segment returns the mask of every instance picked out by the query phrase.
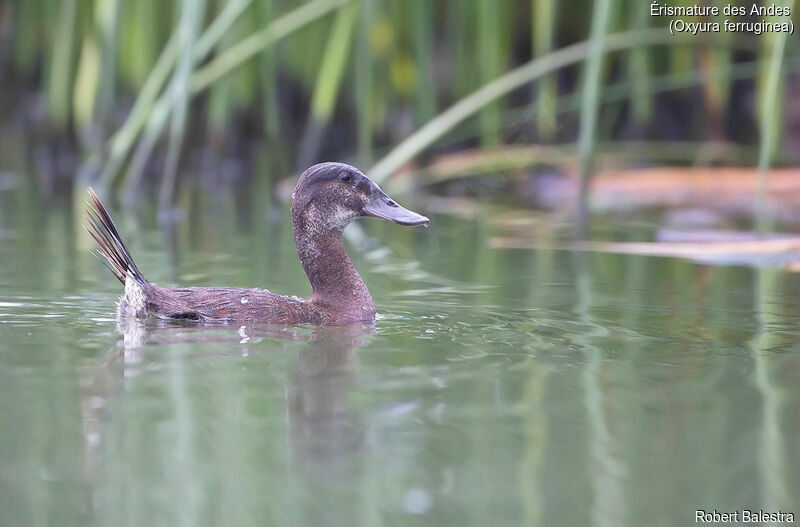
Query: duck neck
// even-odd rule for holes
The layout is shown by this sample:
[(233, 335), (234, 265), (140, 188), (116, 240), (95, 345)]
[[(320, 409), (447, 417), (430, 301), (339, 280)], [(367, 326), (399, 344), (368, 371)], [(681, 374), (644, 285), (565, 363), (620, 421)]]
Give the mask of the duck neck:
[(375, 313), (375, 305), (365, 284), (353, 265), (344, 247), (342, 231), (337, 229), (328, 230), (323, 232), (315, 232), (295, 223), (294, 228), (295, 239), (301, 263), (313, 289), (311, 302), (348, 318), (361, 320), (373, 317)]

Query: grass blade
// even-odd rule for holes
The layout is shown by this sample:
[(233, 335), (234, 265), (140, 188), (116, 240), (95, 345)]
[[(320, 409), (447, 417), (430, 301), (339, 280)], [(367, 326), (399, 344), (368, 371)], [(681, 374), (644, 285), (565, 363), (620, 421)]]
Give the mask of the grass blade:
[(359, 101), (357, 105), (358, 117), (358, 156), (361, 164), (366, 166), (372, 162), (372, 107), (373, 83), (372, 58), (370, 32), (372, 27), (373, 7), (374, 0), (360, 0), (359, 11), (359, 28), (358, 43), (356, 53), (356, 95)]
[(108, 143), (109, 156), (100, 179), (100, 186), (108, 189), (119, 170), (151, 113), (159, 93), (163, 87), (176, 60), (178, 48), (177, 31), (169, 39), (145, 83), (124, 124), (111, 138)]
[(75, 34), (78, 5), (77, 0), (62, 0), (58, 6), (58, 18), (55, 32), (52, 42), (52, 50), (47, 90), (48, 100), (51, 116), (51, 120), (55, 126), (60, 128), (66, 125), (70, 117), (70, 106), (72, 90), (73, 52), (75, 45)]
[[(759, 188), (756, 207), (757, 215), (757, 225), (759, 232), (766, 232), (769, 227), (766, 213), (767, 201), (767, 188), (771, 158), (776, 147), (779, 134), (778, 124), (780, 121), (778, 96), (782, 74), (782, 65), (787, 34), (782, 32), (772, 34), (772, 46), (767, 75), (764, 89), (762, 110), (760, 116), (760, 132), (761, 136), (758, 165), (759, 173)], [(792, 11), (794, 6), (794, 0), (789, 0), (786, 4)]]
[[(649, 49), (636, 47), (628, 52), (628, 69), (630, 82), (632, 86), (631, 100), (633, 117), (636, 125), (643, 126), (650, 121), (653, 111), (653, 104), (651, 74), (648, 58)], [(637, 29), (646, 29), (649, 25), (650, 16), (647, 10), (642, 8), (634, 10), (634, 23)]]
[(162, 211), (166, 211), (172, 206), (177, 178), (177, 168), (184, 137), (187, 109), (190, 99), (190, 81), (194, 64), (194, 50), (196, 37), (200, 27), (205, 6), (205, 0), (183, 0), (181, 15), (178, 28), (181, 52), (170, 89), (170, 96), (172, 100), (172, 117), (169, 141), (163, 179), (159, 193), (159, 207)]
[[(268, 137), (277, 137), (279, 133), (279, 106), (277, 90), (277, 74), (276, 76), (277, 65), (276, 54), (274, 49), (269, 52), (262, 53), (260, 62), (261, 78), (261, 84), (264, 109), (264, 123), (266, 131)], [(259, 20), (268, 21), (272, 19), (274, 9), (273, 0), (259, 0), (257, 5)]]
[(113, 110), (116, 73), (117, 67), (116, 63), (123, 6), (121, 0), (105, 0), (95, 3), (96, 15), (96, 22), (101, 44), (101, 51), (100, 74), (98, 92), (98, 99), (96, 103), (94, 121), (101, 129), (101, 138)]
[(192, 92), (197, 93), (204, 90), (214, 82), (257, 54), (270, 47), (278, 41), (290, 35), (299, 29), (349, 2), (351, 0), (315, 0), (299, 7), (275, 20), (263, 29), (246, 38), (234, 46), (226, 50), (205, 66), (197, 71), (191, 80)]
[[(169, 108), (155, 108), (158, 97), (174, 65), (178, 55), (178, 32), (175, 30), (165, 46), (155, 66), (149, 76), (124, 124), (112, 137), (109, 144), (109, 158), (101, 177), (101, 186), (110, 186), (113, 180), (146, 124), (150, 133), (158, 136), (169, 114)], [(244, 10), (251, 0), (234, 0), (229, 3), (198, 40), (194, 52), (195, 63), (203, 60)], [(139, 187), (138, 180), (142, 170), (133, 168), (130, 172), (133, 181), (129, 181), (128, 187), (135, 189)], [(143, 153), (151, 150), (146, 145), (137, 149), (140, 158), (150, 156)], [(143, 163), (134, 161), (132, 167), (143, 166)]]
[(331, 118), (333, 114), (343, 74), (348, 62), (348, 58), (357, 12), (357, 4), (351, 4), (338, 11), (326, 43), (321, 65), (318, 72), (311, 102), (311, 111), (300, 149), (299, 156), (301, 168), (311, 164), (317, 152), (321, 135)]
[[(207, 65), (194, 73), (191, 84), (191, 91), (193, 95), (207, 88), (230, 71), (274, 44), (347, 2), (347, 0), (317, 0), (300, 7), (272, 21), (267, 27), (245, 39), (219, 55)], [(134, 193), (138, 190), (142, 171), (155, 143), (162, 132), (169, 116), (172, 102), (168, 96), (162, 96), (153, 106), (144, 139), (137, 148), (131, 167), (128, 188), (130, 193)], [(210, 28), (198, 42), (197, 48), (200, 52), (211, 49), (211, 42), (225, 31), (220, 31), (209, 36)], [(205, 57), (197, 55), (194, 60), (200, 60)], [(231, 3), (226, 7), (226, 11), (235, 4)]]
[[(502, 39), (503, 27), (501, 15), (503, 3), (496, 3), (477, 0), (476, 12), (478, 16), (477, 27), (478, 57), (478, 68), (480, 72), (480, 82), (487, 82), (501, 74), (505, 67), (502, 61)], [(482, 131), (481, 138), (484, 146), (493, 146), (498, 144), (501, 125), (500, 116), (501, 109), (499, 103), (495, 101), (484, 106), (480, 113), (480, 118)]]
[[(533, 18), (532, 23), (533, 34), (532, 41), (533, 56), (538, 57), (551, 52), (553, 47), (555, 24), (555, 12), (557, 5), (553, 0), (532, 0), (531, 13)], [(550, 140), (554, 138), (557, 128), (556, 116), (557, 82), (556, 76), (548, 75), (539, 80), (536, 98), (536, 127), (540, 137)]]
[(577, 221), (579, 232), (583, 232), (587, 218), (588, 196), (589, 184), (593, 168), (592, 163), (593, 152), (596, 142), (601, 76), (601, 70), (604, 54), (603, 48), (612, 9), (612, 0), (595, 0), (594, 7), (583, 90), (583, 97), (580, 115), (580, 125), (578, 141), (578, 155), (581, 168), (580, 185), (577, 208), (578, 216)]
[[(407, 162), (463, 121), (477, 112), (487, 104), (517, 88), (565, 66), (584, 60), (589, 50), (589, 43), (585, 41), (560, 49), (542, 57), (536, 58), (483, 85), (478, 89), (452, 105), (396, 146), (373, 166), (369, 175), (378, 182), (385, 180)], [(661, 28), (642, 31), (633, 31), (614, 34), (605, 38), (604, 52), (617, 51), (634, 47), (661, 44), (693, 44), (706, 41), (696, 37), (691, 39), (672, 36)]]
[(434, 33), (432, 24), (435, 19), (436, 4), (425, 0), (411, 0), (409, 7), (411, 11), (413, 26), (413, 38), (414, 58), (417, 65), (416, 99), (417, 103), (417, 116), (420, 122), (426, 122), (435, 115), (435, 101), (436, 89), (433, 79), (433, 73), (431, 60), (434, 55), (433, 47)]
[(101, 63), (99, 47), (93, 33), (89, 33), (84, 36), (79, 55), (74, 87), (73, 92), (73, 117), (75, 126), (81, 129), (89, 128), (93, 121), (98, 94)]

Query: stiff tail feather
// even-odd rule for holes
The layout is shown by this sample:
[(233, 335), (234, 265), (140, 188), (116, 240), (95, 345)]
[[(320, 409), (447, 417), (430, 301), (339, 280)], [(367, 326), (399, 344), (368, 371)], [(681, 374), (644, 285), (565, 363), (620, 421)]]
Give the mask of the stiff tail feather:
[(127, 276), (131, 275), (136, 281), (142, 284), (148, 283), (139, 270), (123, 241), (113, 221), (93, 189), (89, 186), (88, 190), (91, 200), (90, 207), (86, 212), (86, 216), (89, 222), (89, 226), (84, 226), (85, 230), (90, 234), (97, 244), (97, 249), (95, 253), (108, 268), (121, 283), (125, 284)]

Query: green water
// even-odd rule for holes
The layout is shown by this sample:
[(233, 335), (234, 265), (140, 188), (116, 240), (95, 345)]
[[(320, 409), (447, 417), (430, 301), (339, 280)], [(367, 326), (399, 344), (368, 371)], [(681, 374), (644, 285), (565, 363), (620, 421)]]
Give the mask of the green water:
[[(199, 328), (189, 324), (117, 323), (113, 309), (121, 288), (89, 251), (76, 214), (60, 203), (47, 212), (0, 191), (0, 485), (0, 523), (4, 526), (394, 525), (477, 526), (691, 525), (697, 508), (724, 512), (746, 509), (800, 513), (800, 455), (795, 443), (800, 432), (800, 308), (800, 276), (776, 270), (705, 266), (672, 259), (488, 248), (495, 229), (489, 218), (466, 219), (433, 215), (431, 229), (405, 229), (376, 221), (362, 222), (363, 234), (348, 247), (382, 314), (374, 326), (327, 329), (257, 327)], [(298, 264), (284, 207), (269, 215), (262, 207), (237, 206), (225, 195), (194, 210), (168, 234), (153, 227), (150, 213), (138, 225), (130, 214), (114, 211), (141, 269), (159, 284), (254, 286), (306, 296), (310, 289)]]

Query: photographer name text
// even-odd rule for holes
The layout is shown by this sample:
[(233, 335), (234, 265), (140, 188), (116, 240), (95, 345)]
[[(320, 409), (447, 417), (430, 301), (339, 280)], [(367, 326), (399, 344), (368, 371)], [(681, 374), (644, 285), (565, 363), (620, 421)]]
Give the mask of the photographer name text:
[(789, 523), (794, 523), (794, 513), (781, 511), (775, 512), (769, 512), (761, 510), (756, 511), (745, 509), (727, 512), (720, 512), (715, 509), (711, 511), (699, 509), (695, 511), (695, 523), (712, 524), (737, 523), (757, 523), (761, 524), (778, 523), (784, 524)]

